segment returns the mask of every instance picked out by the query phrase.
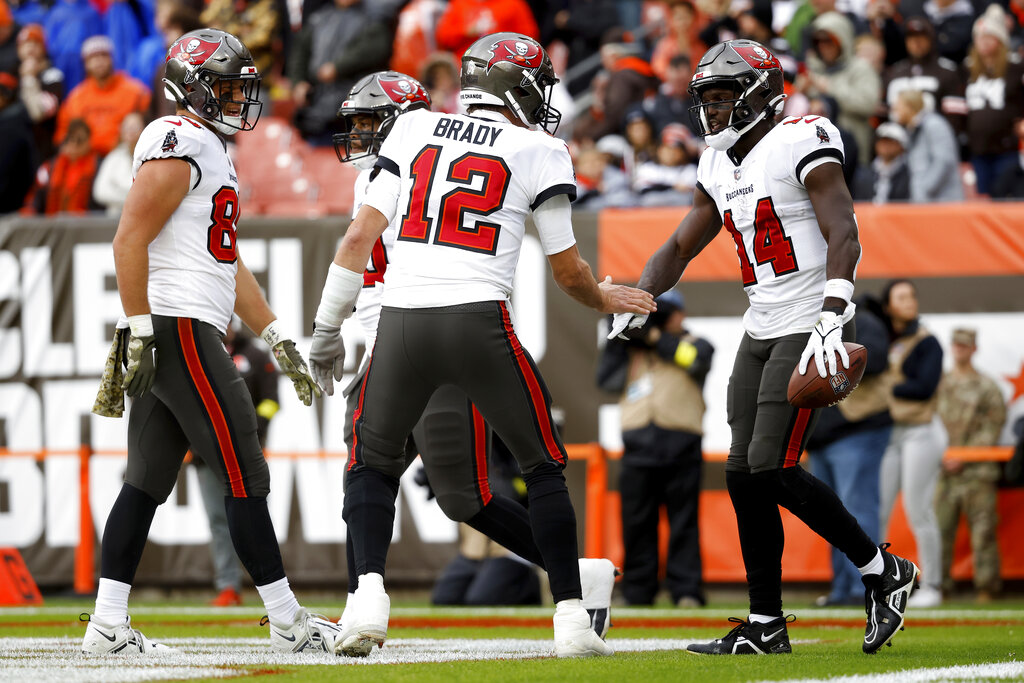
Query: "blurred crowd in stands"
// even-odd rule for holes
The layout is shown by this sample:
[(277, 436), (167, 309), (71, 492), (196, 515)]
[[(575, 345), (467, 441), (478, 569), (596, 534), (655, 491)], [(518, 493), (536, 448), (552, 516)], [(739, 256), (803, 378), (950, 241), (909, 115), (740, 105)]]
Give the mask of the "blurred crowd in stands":
[[(1024, 0), (419, 0), (0, 0), (0, 213), (118, 212), (129, 186), (131, 152), (144, 123), (174, 111), (160, 84), (166, 48), (180, 34), (207, 25), (237, 34), (250, 49), (263, 76), (264, 121), (253, 133), (237, 136), (239, 151), (273, 131), (296, 155), (276, 162), (296, 178), (299, 205), (311, 199), (311, 182), (326, 196), (336, 184), (323, 175), (343, 171), (322, 161), (338, 124), (335, 113), (348, 90), (361, 75), (389, 67), (420, 78), (431, 92), (436, 110), (456, 112), (460, 55), (478, 36), (497, 31), (516, 31), (538, 38), (548, 49), (561, 78), (552, 103), (564, 113), (558, 135), (567, 141), (576, 163), (580, 208), (686, 205), (691, 201), (702, 143), (690, 118), (687, 86), (700, 55), (715, 42), (742, 36), (768, 45), (784, 65), (788, 95), (784, 116), (827, 116), (840, 127), (846, 151), (846, 178), (855, 199), (877, 203), (954, 201), (972, 197), (1024, 198), (1024, 61)], [(238, 154), (240, 177), (262, 175), (267, 156)], [(345, 212), (344, 200), (321, 202), (324, 212)], [(267, 124), (267, 116), (288, 127), (288, 135)]]

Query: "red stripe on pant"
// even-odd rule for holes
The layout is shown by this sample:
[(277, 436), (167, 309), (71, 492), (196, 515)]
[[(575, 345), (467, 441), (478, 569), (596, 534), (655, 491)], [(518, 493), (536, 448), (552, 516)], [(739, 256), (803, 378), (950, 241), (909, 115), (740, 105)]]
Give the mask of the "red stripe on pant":
[(798, 411), (788, 443), (787, 442), (786, 454), (783, 467), (791, 467), (797, 464), (801, 451), (801, 446), (812, 411), (811, 409), (798, 409)]
[(487, 452), (487, 432), (484, 419), (477, 409), (471, 404), (473, 450), (477, 476), (477, 484), (483, 505), (487, 505), (492, 500), (492, 494), (489, 486)]
[(373, 358), (372, 353), (366, 371), (363, 376), (359, 391), (359, 397), (356, 408), (353, 412), (352, 437), (352, 451), (349, 455), (348, 464), (345, 471), (350, 471), (356, 462), (356, 457), (358, 438), (358, 431), (356, 426), (362, 414), (366, 389)]
[(506, 335), (512, 345), (512, 349), (521, 374), (526, 383), (535, 418), (540, 428), (542, 439), (549, 456), (558, 463), (565, 464), (564, 457), (553, 432), (548, 410), (540, 383), (526, 357), (523, 349), (513, 329), (507, 307), (503, 301), (499, 303), (502, 315), (502, 320)]
[(198, 391), (214, 430), (223, 461), (226, 469), (233, 497), (240, 498), (247, 497), (242, 476), (226, 419), (200, 361), (192, 325), (192, 320), (187, 318), (177, 318), (177, 325), (182, 351), (192, 380)]

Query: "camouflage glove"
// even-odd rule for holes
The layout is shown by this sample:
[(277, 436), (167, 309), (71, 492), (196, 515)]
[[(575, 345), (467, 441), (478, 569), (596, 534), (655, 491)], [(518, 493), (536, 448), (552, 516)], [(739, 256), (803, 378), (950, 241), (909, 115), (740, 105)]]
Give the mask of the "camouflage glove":
[(131, 332), (127, 348), (127, 365), (123, 381), (123, 387), (126, 394), (132, 398), (138, 398), (151, 389), (155, 380), (157, 369), (157, 352), (155, 342), (155, 337), (150, 314), (128, 317)]
[(321, 393), (320, 389), (309, 373), (307, 366), (292, 340), (281, 336), (276, 327), (276, 321), (272, 321), (259, 335), (269, 346), (283, 374), (292, 380), (297, 396), (302, 403), (307, 406), (311, 405), (313, 396), (320, 397)]
[(314, 324), (314, 330), (310, 355), (310, 369), (314, 378), (328, 396), (332, 396), (334, 391), (333, 382), (342, 380), (345, 355), (345, 348), (339, 326), (332, 326), (321, 324)]
[(109, 417), (122, 417), (124, 410), (124, 367), (122, 361), (125, 357), (127, 340), (129, 332), (127, 328), (116, 329), (105, 364), (96, 398), (92, 410), (94, 414)]

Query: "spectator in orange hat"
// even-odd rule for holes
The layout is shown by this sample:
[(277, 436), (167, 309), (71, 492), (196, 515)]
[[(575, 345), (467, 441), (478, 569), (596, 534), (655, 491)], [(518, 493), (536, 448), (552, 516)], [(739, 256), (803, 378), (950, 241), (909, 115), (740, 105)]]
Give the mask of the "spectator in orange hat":
[(81, 119), (72, 119), (68, 124), (65, 138), (56, 157), (50, 162), (49, 169), (41, 168), (38, 177), (41, 187), (35, 198), (36, 208), (42, 208), (42, 213), (49, 215), (61, 213), (84, 213), (91, 208), (91, 189), (97, 171), (98, 157), (91, 147), (91, 133), (88, 123)]
[(87, 76), (85, 80), (73, 89), (59, 111), (55, 140), (58, 144), (63, 141), (68, 132), (69, 121), (77, 118), (84, 120), (92, 132), (91, 141), (92, 149), (100, 155), (107, 155), (118, 143), (120, 122), (131, 111), (143, 112), (149, 107), (150, 93), (147, 87), (123, 72), (114, 70), (112, 58), (113, 44), (107, 36), (97, 35), (89, 38), (82, 45), (81, 54)]
[(20, 97), (32, 121), (37, 150), (42, 158), (50, 158), (56, 150), (53, 141), (59, 107), (65, 93), (64, 75), (51, 61), (47, 52), (43, 28), (38, 24), (29, 24), (22, 28), (17, 37), (17, 50), (19, 59)]

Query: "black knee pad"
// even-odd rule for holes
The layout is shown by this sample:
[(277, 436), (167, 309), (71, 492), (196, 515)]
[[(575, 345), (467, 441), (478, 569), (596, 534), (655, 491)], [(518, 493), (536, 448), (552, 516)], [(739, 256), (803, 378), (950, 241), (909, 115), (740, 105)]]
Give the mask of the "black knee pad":
[(438, 505), (447, 517), (452, 520), (458, 522), (466, 522), (477, 514), (481, 509), (480, 502), (474, 497), (452, 493), (438, 493), (437, 498)]

